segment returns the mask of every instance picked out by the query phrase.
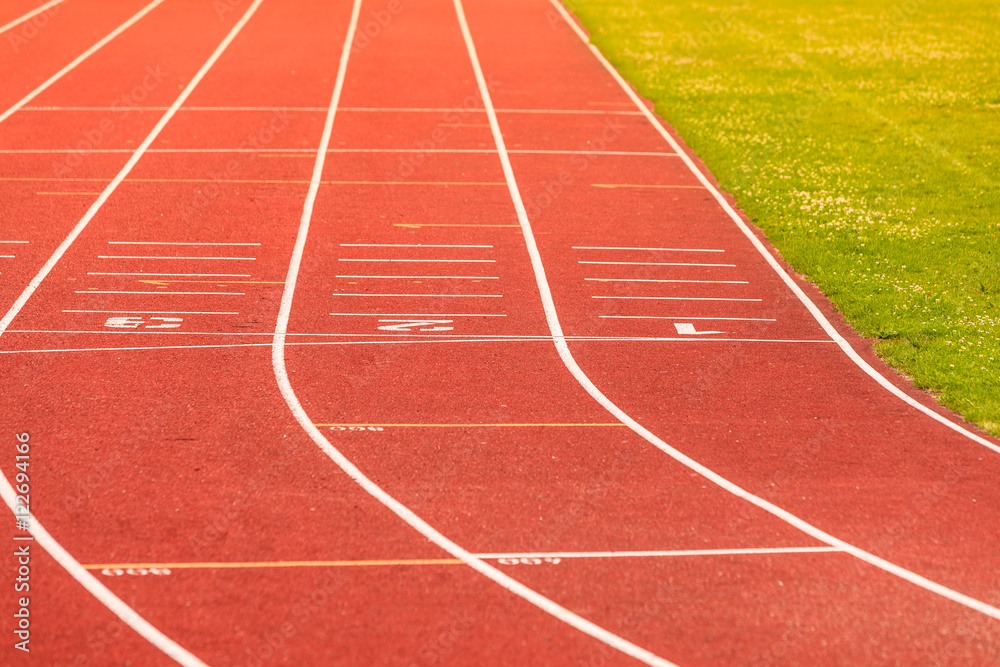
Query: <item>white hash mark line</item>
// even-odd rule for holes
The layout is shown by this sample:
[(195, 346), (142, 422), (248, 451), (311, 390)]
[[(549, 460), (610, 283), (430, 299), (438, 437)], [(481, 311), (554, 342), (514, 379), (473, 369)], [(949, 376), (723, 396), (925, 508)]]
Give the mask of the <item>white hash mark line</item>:
[[(32, 295), (118, 186), (132, 169), (176, 112), (257, 10), (263, 0), (255, 0), (182, 91), (178, 97), (124, 166), (59, 246), (0, 321), (0, 337), (4, 333)], [(208, 667), (200, 659), (168, 637), (137, 613), (86, 570), (32, 517), (31, 532), (39, 543), (63, 569), (127, 625), (169, 657), (185, 667)], [(0, 472), (0, 495), (13, 512), (16, 506), (16, 495), (5, 475)], [(157, 0), (131, 19), (135, 21), (162, 1)], [(113, 33), (84, 55), (88, 54), (118, 33)], [(123, 30), (129, 23), (118, 29)]]

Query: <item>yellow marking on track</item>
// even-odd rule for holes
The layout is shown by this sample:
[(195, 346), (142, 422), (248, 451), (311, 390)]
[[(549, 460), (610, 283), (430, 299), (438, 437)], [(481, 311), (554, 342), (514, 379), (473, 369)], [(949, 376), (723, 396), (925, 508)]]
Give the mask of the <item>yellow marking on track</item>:
[(646, 184), (599, 184), (595, 183), (591, 186), (601, 188), (646, 188), (669, 189), (704, 189), (704, 187), (700, 185), (668, 185)]
[(322, 427), (409, 427), (414, 428), (443, 427), (620, 427), (626, 425), (622, 423), (318, 423), (313, 426)]
[(436, 227), (468, 227), (491, 228), (519, 228), (519, 225), (506, 225), (496, 224), (492, 225), (488, 224), (484, 225), (476, 224), (455, 224), (415, 223), (394, 223), (393, 226), (409, 228)]
[(394, 560), (321, 561), (220, 562), (152, 563), (86, 564), (81, 566), (87, 570), (120, 569), (239, 569), (266, 568), (309, 567), (352, 567), (385, 566), (442, 565), (452, 565), (465, 564), (460, 559), (400, 559)]

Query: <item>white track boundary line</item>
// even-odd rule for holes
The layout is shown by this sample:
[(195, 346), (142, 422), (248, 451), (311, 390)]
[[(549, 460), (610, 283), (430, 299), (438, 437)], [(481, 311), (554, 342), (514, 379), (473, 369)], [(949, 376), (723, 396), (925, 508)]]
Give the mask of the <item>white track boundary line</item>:
[[(305, 412), (291, 385), (285, 364), (284, 351), (291, 308), (308, 232), (336, 114), (345, 80), (349, 54), (358, 21), (362, 0), (354, 0), (351, 23), (344, 43), (334, 89), (314, 167), (311, 183), (304, 205), (300, 224), (288, 272), (275, 329), (272, 351), (272, 363), (279, 389), (296, 420), (315, 443), (346, 473), (367, 492), (425, 537), (451, 555), (504, 588), (548, 613), (591, 636), (631, 655), (638, 657), (648, 664), (666, 667), (669, 663), (580, 617), (486, 563), (447, 538), (377, 485), (330, 443)], [(460, 6), (456, 4), (463, 30), (467, 32)]]
[[(633, 419), (603, 394), (577, 364), (566, 343), (530, 224), (505, 150), (502, 136), (481, 71), (477, 68), (480, 90), (492, 126), (500, 157), (535, 272), (545, 314), (559, 355), (569, 371), (592, 397), (609, 412), (654, 446), (723, 489), (773, 515), (823, 543), (838, 548), (862, 561), (924, 589), (1000, 621), (1000, 609), (947, 587), (874, 555), (829, 534), (784, 509), (749, 492), (671, 446)], [(663, 134), (685, 159), (689, 167), (729, 210), (756, 246), (788, 283), (815, 312), (817, 318), (831, 337), (840, 336), (781, 268), (718, 193), (662, 127), (657, 124)], [(589, 44), (585, 34), (574, 22), (564, 7), (556, 0), (549, 0), (570, 26), (585, 42), (640, 108), (646, 109), (637, 96), (594, 46)], [(654, 123), (656, 118), (646, 110), (647, 117)]]
[(727, 214), (749, 240), (760, 254), (827, 333), (853, 362), (880, 385), (901, 400), (950, 429), (1000, 454), (1000, 446), (941, 415), (916, 400), (894, 385), (860, 356), (784, 269), (771, 253), (746, 224), (721, 193), (700, 169), (637, 94), (603, 55), (589, 40), (588, 36), (576, 23), (558, 0), (549, 0), (571, 28), (581, 39), (653, 126), (674, 150), (689, 169), (712, 195)]
[(15, 19), (0, 27), (0, 34), (1, 34), (45, 11), (52, 7), (65, 1), (66, 0), (50, 0), (50, 1), (23, 15)]
[[(1, 337), (28, 300), (126, 176), (132, 169), (169, 121), (257, 10), (263, 0), (255, 0), (186, 86), (178, 97), (114, 179), (106, 188), (64, 240), (0, 321)], [(130, 627), (165, 654), (186, 667), (208, 667), (201, 660), (152, 626), (84, 569), (39, 523), (32, 520), (31, 532), (47, 552), (75, 579)], [(74, 61), (73, 66), (140, 18), (163, 0), (155, 0), (125, 24)], [(0, 471), (0, 494), (13, 513), (15, 507), (15, 494), (5, 476)], [(70, 70), (69, 65), (62, 73)]]
[(8, 109), (0, 114), (0, 124), (56, 82), (105, 45), (130, 27), (163, 2), (165, 0), (154, 0), (117, 28), (96, 43)]

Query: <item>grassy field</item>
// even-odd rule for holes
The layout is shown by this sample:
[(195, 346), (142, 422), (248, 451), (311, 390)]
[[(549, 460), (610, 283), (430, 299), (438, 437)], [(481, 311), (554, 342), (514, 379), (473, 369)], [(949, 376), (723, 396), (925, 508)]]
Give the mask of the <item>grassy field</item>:
[(995, 33), (1000, 21), (1000, 3), (994, 0), (819, 2), (812, 0), (763, 0), (738, 4), (715, 0), (566, 0), (588, 28), (595, 43), (705, 161), (724, 187), (797, 270), (816, 283), (862, 334), (877, 338), (877, 353), (943, 402), (994, 434), (1000, 435), (1000, 120), (1000, 46)]

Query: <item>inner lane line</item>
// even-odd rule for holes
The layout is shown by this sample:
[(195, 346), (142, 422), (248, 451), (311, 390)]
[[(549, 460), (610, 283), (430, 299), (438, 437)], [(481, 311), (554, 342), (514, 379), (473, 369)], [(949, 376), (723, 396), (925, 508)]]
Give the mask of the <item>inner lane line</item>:
[[(50, 0), (50, 1), (39, 6), (23, 15), (20, 16), (1, 26), (0, 27), (0, 33), (3, 33), (20, 24), (32, 18), (38, 14), (66, 0)], [(36, 23), (36, 28), (38, 27)]]
[(28, 241), (5, 240), (0, 240), (0, 244), (26, 244), (31, 243)]

